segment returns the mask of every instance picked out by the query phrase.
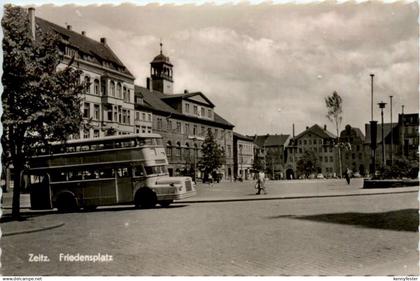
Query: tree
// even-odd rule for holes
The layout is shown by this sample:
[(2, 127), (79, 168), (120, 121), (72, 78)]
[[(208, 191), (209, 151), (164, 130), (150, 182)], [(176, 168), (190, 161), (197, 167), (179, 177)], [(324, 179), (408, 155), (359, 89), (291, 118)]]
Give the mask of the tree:
[(214, 136), (209, 128), (206, 138), (203, 142), (201, 152), (202, 150), (202, 157), (199, 164), (204, 172), (205, 176), (215, 171), (221, 167), (224, 161), (225, 157), (224, 151), (221, 149), (220, 145), (216, 143)]
[(60, 38), (54, 34), (46, 34), (36, 30), (36, 40), (32, 38), (28, 16), (24, 9), (6, 4), (2, 24), (4, 34), (3, 45), (3, 72), (2, 81), (4, 89), (2, 96), (3, 110), (2, 120), (3, 128), (2, 142), (3, 152), (3, 164), (8, 166), (12, 165), (14, 172), (14, 183), (12, 213), (12, 217), (20, 218), (20, 205), (21, 175), (36, 147), (42, 146), (54, 141), (64, 141), (71, 135), (79, 132), (83, 121), (80, 109), (81, 103), (81, 96), (86, 90), (86, 84), (80, 81), (81, 71), (76, 70), (70, 65), (59, 70), (58, 65), (62, 59), (62, 55), (59, 50)]
[[(341, 143), (340, 142), (340, 136), (339, 136), (341, 121), (342, 123), (342, 99), (339, 94), (338, 94), (335, 90), (331, 96), (327, 96), (325, 99), (326, 106), (328, 111), (326, 117), (334, 124), (336, 128), (337, 140), (337, 144)], [(341, 149), (339, 145), (338, 148), (339, 170), (339, 177), (343, 176), (342, 175)]]
[(319, 169), (318, 158), (315, 152), (311, 150), (305, 150), (302, 156), (298, 161), (297, 164), (297, 168), (298, 174), (304, 174), (307, 178), (310, 174), (318, 172)]
[(260, 157), (257, 155), (255, 155), (254, 158), (253, 165), (253, 169), (257, 171), (265, 170), (264, 169), (264, 164)]

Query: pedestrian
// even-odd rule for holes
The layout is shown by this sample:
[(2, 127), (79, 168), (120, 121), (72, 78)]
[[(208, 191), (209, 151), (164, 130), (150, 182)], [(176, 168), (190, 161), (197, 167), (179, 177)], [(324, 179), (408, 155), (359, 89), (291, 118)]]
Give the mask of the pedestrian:
[(259, 171), (256, 185), (257, 191), (256, 195), (259, 195), (263, 190), (264, 194), (267, 194), (264, 183), (265, 181), (265, 173), (263, 171)]
[(349, 168), (347, 168), (345, 173), (345, 177), (348, 184), (350, 184), (350, 179), (351, 173)]

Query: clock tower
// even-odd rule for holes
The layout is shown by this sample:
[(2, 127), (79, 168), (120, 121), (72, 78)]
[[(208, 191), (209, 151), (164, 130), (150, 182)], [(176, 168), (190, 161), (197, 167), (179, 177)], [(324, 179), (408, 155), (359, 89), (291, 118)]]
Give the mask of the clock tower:
[(156, 56), (150, 64), (151, 77), (151, 81), (153, 90), (161, 92), (167, 94), (173, 94), (173, 66), (167, 56), (163, 55), (162, 48), (162, 43), (160, 43), (160, 54)]

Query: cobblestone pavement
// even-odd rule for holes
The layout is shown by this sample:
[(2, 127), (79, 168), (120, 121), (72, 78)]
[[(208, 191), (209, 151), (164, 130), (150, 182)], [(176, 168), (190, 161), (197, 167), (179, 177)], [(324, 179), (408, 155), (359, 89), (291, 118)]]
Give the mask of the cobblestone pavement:
[[(333, 214), (350, 212), (365, 213), (375, 213), (418, 208), (417, 193), (406, 193), (369, 196), (235, 202), (196, 204), (177, 204), (169, 208), (159, 208), (147, 210), (136, 210), (130, 207), (102, 208), (94, 212), (84, 212), (69, 214), (39, 214), (50, 221), (64, 221), (65, 226), (47, 231), (5, 237), (1, 240), (2, 254), (2, 274), (7, 275), (220, 275), (397, 275), (419, 274), (417, 246), (419, 238), (417, 232), (388, 230), (346, 224), (319, 222), (304, 217), (319, 214)], [(113, 256), (113, 261), (105, 263), (95, 263), (59, 262), (59, 253), (68, 254), (108, 254)], [(30, 253), (48, 255), (50, 262), (27, 262)]]

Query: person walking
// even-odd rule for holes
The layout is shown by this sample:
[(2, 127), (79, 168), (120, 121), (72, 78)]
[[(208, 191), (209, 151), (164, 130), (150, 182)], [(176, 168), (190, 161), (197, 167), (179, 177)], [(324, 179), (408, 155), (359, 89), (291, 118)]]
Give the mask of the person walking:
[(257, 183), (257, 191), (256, 195), (259, 195), (263, 190), (264, 194), (267, 194), (264, 184), (265, 180), (265, 173), (262, 171), (261, 170), (258, 174)]
[(348, 184), (350, 184), (350, 179), (351, 173), (349, 168), (347, 168), (345, 173), (345, 177)]

